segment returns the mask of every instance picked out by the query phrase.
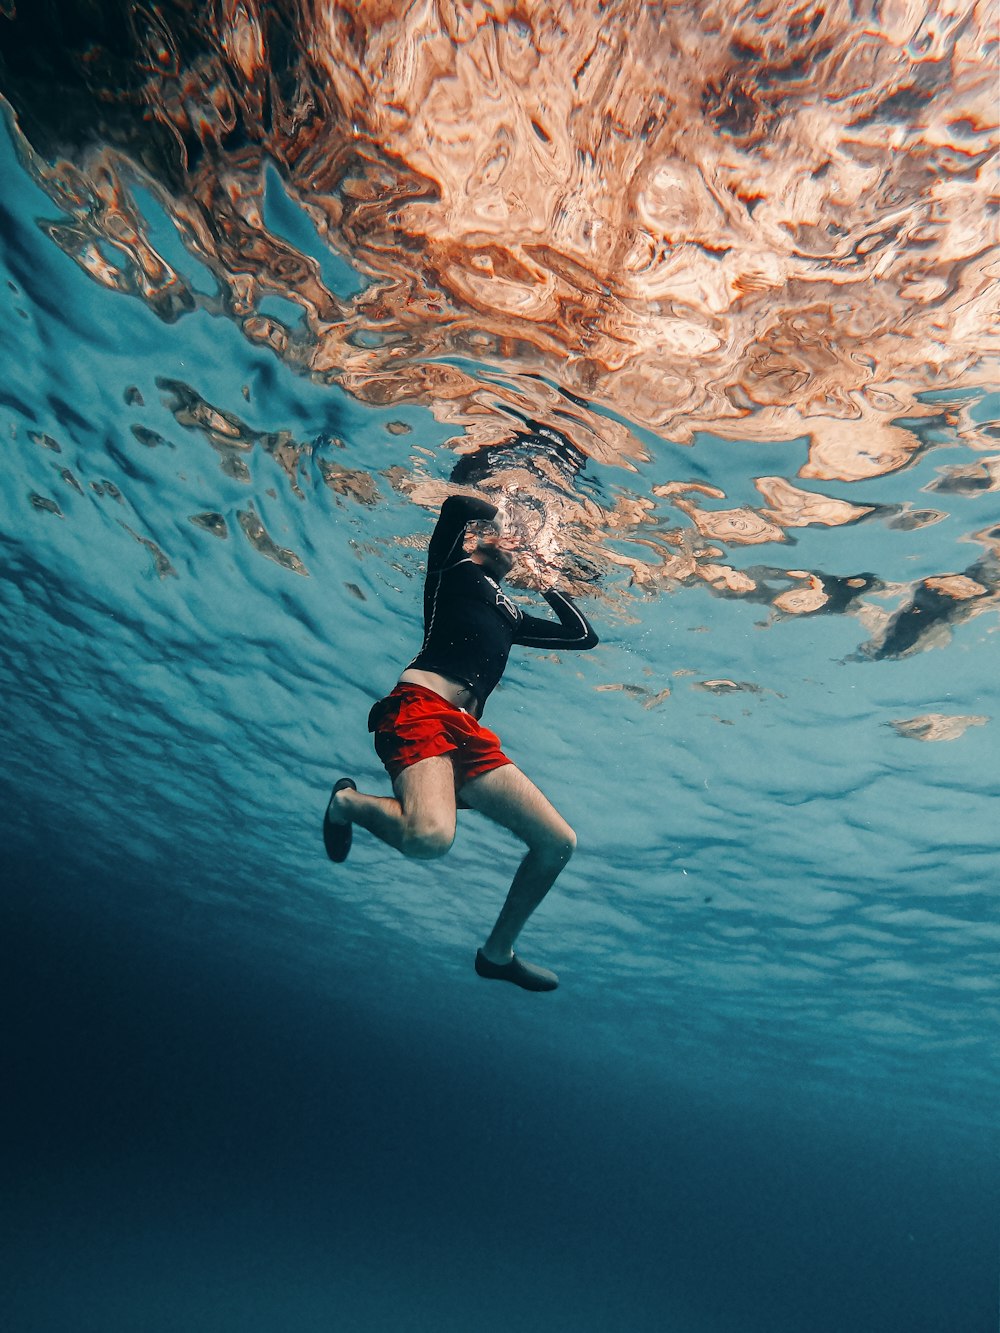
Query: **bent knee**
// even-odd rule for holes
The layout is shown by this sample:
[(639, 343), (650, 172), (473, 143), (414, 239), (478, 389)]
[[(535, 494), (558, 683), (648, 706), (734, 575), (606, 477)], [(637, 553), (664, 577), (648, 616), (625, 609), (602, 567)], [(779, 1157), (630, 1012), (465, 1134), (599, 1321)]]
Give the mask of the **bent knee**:
[(401, 848), (404, 855), (416, 859), (434, 859), (445, 855), (453, 844), (455, 833), (454, 828), (444, 825), (431, 825), (407, 831), (404, 835)]
[(572, 856), (577, 844), (577, 838), (574, 830), (569, 825), (565, 824), (561, 828), (552, 831), (548, 837), (535, 847), (535, 851), (549, 861), (555, 864), (564, 865)]

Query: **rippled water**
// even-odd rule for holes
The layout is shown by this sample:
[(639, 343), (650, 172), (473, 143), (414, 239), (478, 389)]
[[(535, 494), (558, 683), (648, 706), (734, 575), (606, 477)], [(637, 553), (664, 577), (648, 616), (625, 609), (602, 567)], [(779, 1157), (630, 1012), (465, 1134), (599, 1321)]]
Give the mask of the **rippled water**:
[[(500, 1293), (525, 1288), (524, 1328), (980, 1330), (990, 1326), (997, 1176), (997, 639), (1000, 461), (996, 383), (996, 9), (968, 5), (423, 5), (51, 3), (0, 7), (4, 371), (0, 384), (5, 836), (13, 872), (5, 906), (20, 960), (9, 976), (30, 1057), (15, 1249), (31, 1279), (14, 1295), (19, 1328), (502, 1328)], [(385, 790), (364, 718), (419, 643), (423, 553), (439, 502), (453, 489), (516, 496), (542, 551), (595, 620), (602, 646), (582, 657), (517, 654), (487, 719), (579, 831), (579, 853), (524, 937), (564, 984), (541, 1003), (476, 983), (470, 956), (503, 895), (514, 847), (471, 815), (445, 863), (407, 864), (361, 835), (345, 869), (324, 860), (317, 825), (332, 775)], [(270, 1286), (246, 1256), (272, 1252)], [(157, 1269), (162, 1241), (182, 1276)], [(51, 1227), (80, 1231), (60, 1252)]]

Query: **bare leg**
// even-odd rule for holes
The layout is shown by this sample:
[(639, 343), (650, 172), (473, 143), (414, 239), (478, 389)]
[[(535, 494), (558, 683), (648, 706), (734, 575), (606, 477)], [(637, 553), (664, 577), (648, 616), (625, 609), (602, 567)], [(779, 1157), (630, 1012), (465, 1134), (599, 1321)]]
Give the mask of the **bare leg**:
[(576, 834), (538, 788), (513, 764), (489, 772), (463, 785), (461, 795), (470, 806), (510, 830), (529, 847), (517, 871), (496, 923), (480, 952), (492, 964), (502, 965), (512, 960), (514, 943), (524, 925), (571, 857), (576, 844)]
[(404, 770), (394, 782), (395, 799), (372, 796), (347, 788), (335, 794), (331, 802), (330, 819), (356, 823), (408, 857), (430, 860), (447, 852), (453, 843), (456, 829), (456, 803), (453, 766), (449, 755), (423, 759)]

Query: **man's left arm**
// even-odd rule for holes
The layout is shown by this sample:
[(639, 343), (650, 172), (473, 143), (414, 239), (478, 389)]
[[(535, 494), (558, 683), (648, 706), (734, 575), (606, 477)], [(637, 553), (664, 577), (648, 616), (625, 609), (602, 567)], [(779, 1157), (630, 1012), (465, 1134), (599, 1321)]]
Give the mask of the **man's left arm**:
[(558, 623), (539, 617), (523, 615), (515, 636), (515, 643), (522, 646), (545, 648), (556, 647), (563, 649), (586, 650), (596, 646), (599, 640), (591, 625), (569, 596), (550, 587), (540, 593), (558, 617)]

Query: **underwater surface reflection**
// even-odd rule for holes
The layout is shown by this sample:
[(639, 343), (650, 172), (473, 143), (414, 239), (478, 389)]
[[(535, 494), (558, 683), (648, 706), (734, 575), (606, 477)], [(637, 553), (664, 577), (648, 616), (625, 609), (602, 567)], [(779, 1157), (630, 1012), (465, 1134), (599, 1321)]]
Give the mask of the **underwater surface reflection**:
[[(783, 553), (805, 530), (874, 523), (919, 532), (952, 518), (959, 498), (998, 490), (995, 434), (982, 392), (994, 385), (995, 110), (988, 8), (807, 6), (578, 6), (564, 16), (551, 9), (245, 3), (215, 7), (105, 3), (72, 18), (74, 6), (50, 1), (2, 23), (3, 84), (22, 161), (59, 214), (41, 220), (44, 232), (100, 286), (141, 299), (167, 323), (204, 311), (233, 320), (247, 339), (315, 383), (337, 384), (362, 403), (428, 408), (443, 429), (435, 438), (458, 458), (453, 478), (535, 497), (546, 513), (538, 539), (577, 583), (599, 585), (617, 572), (656, 591), (692, 584), (769, 604), (778, 616), (852, 612), (873, 629), (865, 651), (897, 656), (995, 604), (997, 525), (963, 531), (977, 548), (913, 581), (886, 569), (803, 567)], [(260, 435), (236, 411), (183, 382), (161, 386), (177, 422), (201, 432), (237, 477), (255, 446), (278, 457), (294, 492), (297, 468), (316, 446), (286, 425)], [(350, 446), (323, 471), (334, 490), (377, 504), (375, 478), (352, 464)], [(738, 440), (764, 445), (737, 488), (705, 459)], [(440, 491), (405, 464), (388, 484), (419, 504), (437, 504)], [(548, 447), (518, 448), (528, 421), (550, 428)], [(602, 488), (580, 481), (588, 460), (612, 470)], [(926, 455), (943, 450), (932, 477), (913, 475)], [(162, 438), (136, 421), (132, 433), (148, 449)], [(746, 547), (768, 546), (768, 561), (748, 565)]]

